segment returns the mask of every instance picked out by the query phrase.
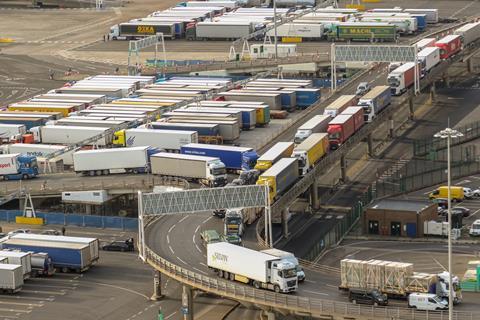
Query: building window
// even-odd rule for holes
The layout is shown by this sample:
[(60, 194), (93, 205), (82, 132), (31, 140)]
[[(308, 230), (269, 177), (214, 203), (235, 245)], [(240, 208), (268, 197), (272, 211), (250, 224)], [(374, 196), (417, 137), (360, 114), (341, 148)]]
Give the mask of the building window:
[(368, 225), (368, 232), (369, 234), (373, 234), (378, 235), (379, 233), (379, 221), (369, 220)]

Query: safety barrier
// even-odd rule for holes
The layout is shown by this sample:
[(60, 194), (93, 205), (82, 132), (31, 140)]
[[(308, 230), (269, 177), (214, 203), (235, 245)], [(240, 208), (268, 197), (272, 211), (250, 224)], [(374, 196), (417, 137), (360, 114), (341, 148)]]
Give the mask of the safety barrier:
[[(138, 230), (138, 218), (131, 218), (111, 216), (82, 215), (76, 214), (50, 213), (36, 212), (36, 216), (43, 219), (45, 225), (56, 225), (73, 226), (88, 227), (112, 229), (131, 230)], [(17, 217), (23, 216), (23, 212), (18, 210), (0, 210), (0, 221), (5, 221), (9, 223), (14, 223)]]

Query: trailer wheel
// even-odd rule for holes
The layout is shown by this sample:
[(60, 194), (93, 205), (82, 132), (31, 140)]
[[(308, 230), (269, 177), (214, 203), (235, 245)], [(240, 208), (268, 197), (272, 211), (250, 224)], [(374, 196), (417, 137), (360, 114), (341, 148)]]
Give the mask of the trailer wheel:
[(235, 279), (235, 275), (232, 273), (230, 273), (230, 275), (229, 279), (232, 281), (236, 280)]
[(275, 285), (274, 288), (275, 293), (280, 293), (280, 287), (277, 285)]
[(352, 304), (357, 304), (357, 303), (356, 299), (353, 299), (352, 302)]
[(69, 269), (68, 267), (62, 267), (61, 272), (64, 273), (68, 273)]
[(260, 289), (260, 283), (258, 281), (254, 281), (253, 284), (254, 288), (259, 289)]
[(24, 180), (29, 178), (30, 177), (26, 174), (23, 174), (22, 177)]
[(218, 276), (221, 278), (223, 278), (223, 274), (224, 274), (223, 270), (219, 270), (218, 272)]
[(9, 177), (8, 176), (4, 176), (4, 180), (7, 181), (9, 180)]
[(224, 272), (224, 277), (227, 281), (229, 278), (229, 272)]

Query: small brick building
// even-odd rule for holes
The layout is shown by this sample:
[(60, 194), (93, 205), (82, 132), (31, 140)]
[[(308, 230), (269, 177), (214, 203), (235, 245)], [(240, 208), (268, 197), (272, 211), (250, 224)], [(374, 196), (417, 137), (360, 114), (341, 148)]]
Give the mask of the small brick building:
[(363, 216), (363, 234), (372, 235), (400, 236), (405, 237), (422, 237), (423, 233), (424, 221), (436, 220), (438, 216), (436, 204), (428, 201), (389, 199), (383, 199), (375, 202), (367, 208)]

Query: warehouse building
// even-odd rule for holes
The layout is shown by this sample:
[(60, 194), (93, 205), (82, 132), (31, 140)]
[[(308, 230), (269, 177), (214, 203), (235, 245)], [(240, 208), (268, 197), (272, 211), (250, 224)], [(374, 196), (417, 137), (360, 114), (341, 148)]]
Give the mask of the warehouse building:
[(438, 216), (436, 204), (426, 201), (392, 199), (383, 199), (375, 202), (369, 207), (365, 211), (363, 224), (364, 234), (373, 235), (397, 236), (404, 237), (419, 237), (423, 236), (424, 221), (435, 220)]

